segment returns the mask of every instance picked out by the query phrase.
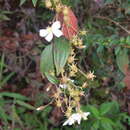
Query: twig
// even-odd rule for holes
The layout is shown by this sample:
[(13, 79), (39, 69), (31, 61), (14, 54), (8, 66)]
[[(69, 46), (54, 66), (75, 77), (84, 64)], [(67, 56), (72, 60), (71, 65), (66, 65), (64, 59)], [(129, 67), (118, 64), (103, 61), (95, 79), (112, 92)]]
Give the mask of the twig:
[(128, 30), (117, 22), (107, 17), (101, 16), (93, 16), (96, 18), (103, 19), (115, 24), (115, 25), (119, 27), (130, 35), (130, 31)]

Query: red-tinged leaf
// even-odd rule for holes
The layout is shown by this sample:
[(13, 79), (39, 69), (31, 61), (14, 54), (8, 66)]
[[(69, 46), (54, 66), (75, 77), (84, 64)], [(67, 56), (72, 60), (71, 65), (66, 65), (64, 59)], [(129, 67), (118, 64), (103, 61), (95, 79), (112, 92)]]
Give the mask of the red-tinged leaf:
[(77, 19), (72, 10), (68, 8), (68, 13), (67, 18), (68, 16), (68, 20), (66, 23), (64, 20), (64, 14), (62, 13), (58, 14), (58, 19), (62, 24), (62, 31), (65, 37), (70, 40), (71, 38), (72, 40), (72, 37), (76, 35), (78, 31), (78, 23)]
[(128, 71), (126, 71), (124, 80), (123, 80), (126, 86), (126, 89), (129, 90), (130, 90), (130, 69), (129, 71), (128, 66), (126, 70)]

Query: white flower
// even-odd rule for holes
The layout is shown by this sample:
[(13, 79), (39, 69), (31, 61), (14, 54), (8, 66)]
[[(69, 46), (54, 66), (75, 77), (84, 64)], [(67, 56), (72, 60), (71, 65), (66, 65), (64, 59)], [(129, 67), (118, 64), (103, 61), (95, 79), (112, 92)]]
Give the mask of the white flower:
[(59, 87), (65, 89), (67, 88), (67, 85), (65, 84), (59, 84)]
[(69, 119), (64, 122), (63, 126), (67, 125), (71, 125), (75, 123), (76, 121), (79, 125), (80, 123), (82, 118), (85, 120), (87, 120), (87, 116), (91, 113), (87, 112), (83, 112), (79, 113), (75, 113), (70, 116)]
[(74, 80), (68, 79), (70, 81), (73, 83), (74, 83)]
[(53, 35), (56, 35), (54, 36), (59, 37), (63, 35), (62, 31), (60, 29), (61, 25), (59, 21), (57, 21), (53, 23), (51, 27), (47, 27), (46, 29), (40, 29), (39, 34), (42, 38), (43, 37), (49, 42), (53, 39)]

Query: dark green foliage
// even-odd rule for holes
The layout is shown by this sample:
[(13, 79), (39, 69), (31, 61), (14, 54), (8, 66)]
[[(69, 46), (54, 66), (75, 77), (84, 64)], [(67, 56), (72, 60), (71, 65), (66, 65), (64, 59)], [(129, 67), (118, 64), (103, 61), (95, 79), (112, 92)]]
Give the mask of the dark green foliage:
[[(116, 129), (120, 130), (124, 130), (126, 129), (123, 125), (124, 119), (127, 118), (129, 122), (130, 117), (128, 117), (125, 113), (121, 113), (120, 109), (119, 108), (119, 104), (117, 102), (113, 101), (114, 102), (106, 102), (97, 107), (93, 105), (91, 105), (83, 106), (83, 110), (85, 111), (89, 111), (91, 114), (88, 121), (87, 120), (85, 125), (85, 121), (83, 124), (82, 122), (83, 128), (83, 129), (87, 128), (89, 130), (112, 130)], [(122, 116), (123, 114), (124, 116), (124, 117)]]

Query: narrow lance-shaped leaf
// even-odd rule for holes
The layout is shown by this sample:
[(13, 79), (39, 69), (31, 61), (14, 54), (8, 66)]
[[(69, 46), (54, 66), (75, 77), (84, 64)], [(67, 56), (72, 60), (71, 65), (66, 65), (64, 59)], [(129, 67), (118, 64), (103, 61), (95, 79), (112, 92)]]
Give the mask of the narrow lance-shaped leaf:
[(29, 104), (19, 100), (16, 100), (15, 102), (20, 105), (28, 109), (32, 110), (36, 110), (36, 108)]
[(17, 93), (7, 92), (1, 92), (0, 95), (0, 97), (8, 97), (17, 99), (22, 100), (30, 100), (28, 98), (22, 95)]
[(38, 0), (32, 0), (32, 2), (34, 6), (35, 7), (37, 3)]
[(26, 1), (27, 0), (20, 0), (20, 6), (22, 6)]

